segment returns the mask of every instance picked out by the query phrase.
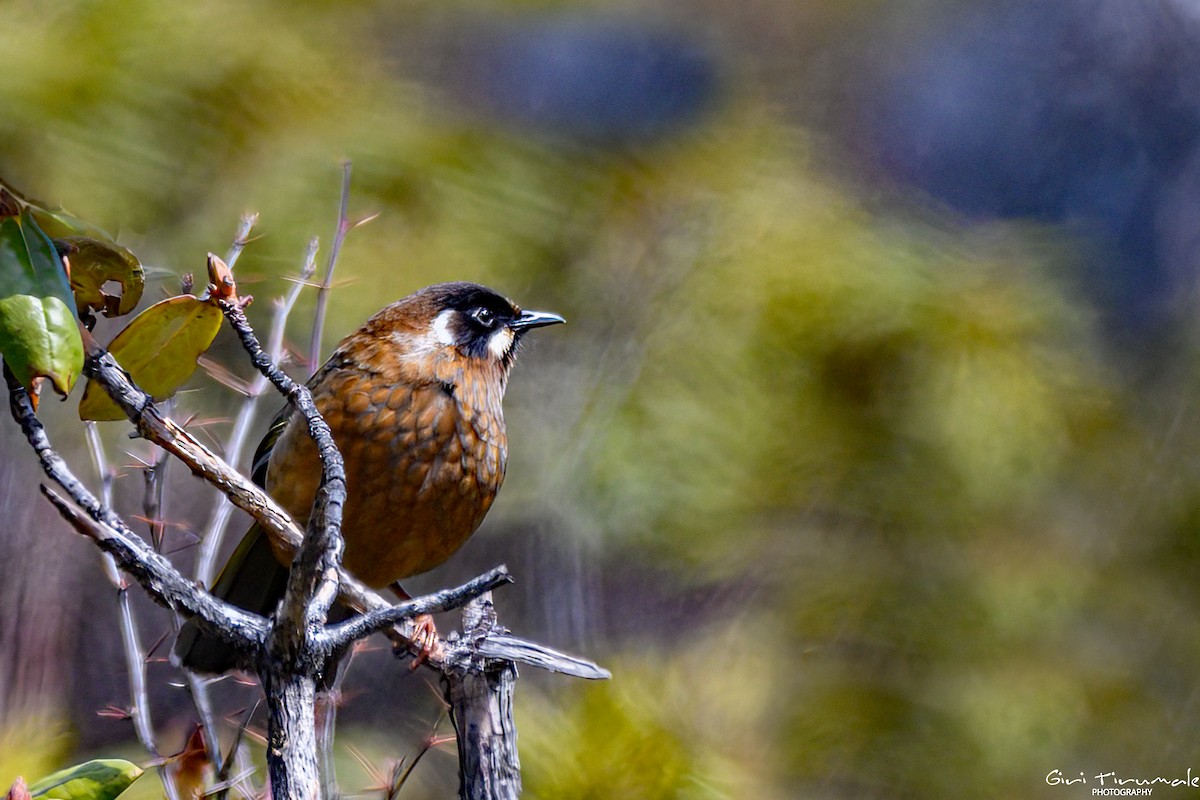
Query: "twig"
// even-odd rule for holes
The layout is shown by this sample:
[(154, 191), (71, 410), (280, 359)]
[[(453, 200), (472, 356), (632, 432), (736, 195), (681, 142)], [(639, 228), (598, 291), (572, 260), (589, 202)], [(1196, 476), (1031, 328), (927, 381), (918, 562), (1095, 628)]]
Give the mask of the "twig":
[(233, 241), (224, 261), (231, 270), (235, 265), (245, 247), (250, 241), (250, 233), (257, 221), (259, 215), (255, 212), (247, 212), (242, 215)]
[(329, 798), (337, 798), (340, 794), (336, 770), (336, 760), (334, 754), (334, 740), (338, 708), (343, 699), (342, 687), (355, 651), (351, 650), (338, 662), (332, 682), (317, 698), (316, 738), (322, 797)]
[(318, 290), (314, 319), (310, 342), (308, 365), (308, 374), (315, 374), (321, 362), (320, 351), (329, 293), (331, 289), (336, 262), (346, 235), (354, 226), (349, 222), (348, 211), (352, 162), (348, 160), (343, 163), (343, 177), (338, 220), (325, 272)]
[(213, 632), (242, 655), (252, 654), (261, 648), (266, 634), (266, 627), (261, 618), (218, 600), (196, 588), (175, 571), (167, 562), (127, 529), (116, 528), (99, 519), (81, 513), (53, 489), (43, 484), (40, 490), (67, 521), (80, 533), (92, 539), (105, 551), (112, 554), (122, 568), (136, 579), (153, 599), (171, 609), (184, 611), (202, 621), (207, 631)]
[[(268, 353), (275, 362), (281, 357), (288, 318), (303, 288), (314, 273), (318, 241), (314, 236), (309, 242), (298, 282), (293, 285), (284, 297), (276, 300), (268, 342)], [(234, 506), (226, 497), (220, 496), (201, 541), (193, 575), (204, 586), (211, 585), (216, 557), (227, 530)], [(239, 463), (262, 397), (269, 385), (266, 376), (258, 373), (250, 383), (225, 448), (225, 461), (235, 465)], [(190, 693), (204, 729), (204, 735), (210, 758), (218, 775), (224, 775), (225, 767), (215, 727), (211, 701), (206, 680), (191, 671), (185, 671)], [(250, 229), (243, 224), (233, 247), (242, 246)], [(230, 257), (237, 258), (232, 247)]]
[(388, 607), (363, 614), (327, 628), (322, 635), (322, 645), (332, 653), (337, 653), (359, 640), (393, 626), (398, 622), (424, 614), (438, 613), (460, 607), (479, 596), (513, 580), (506, 567), (502, 565), (456, 588), (446, 589)]
[(286, 589), (272, 623), (268, 644), (271, 657), (258, 663), (259, 679), (272, 702), (268, 702), (268, 769), (273, 791), (278, 796), (316, 796), (320, 790), (314, 717), (317, 679), (326, 667), (316, 635), (327, 620), (329, 609), (337, 598), (342, 551), (341, 521), (346, 492), (344, 465), (330, 429), (319, 412), (307, 387), (292, 380), (276, 366), (262, 349), (238, 302), (218, 299), (218, 303), (255, 365), (288, 400), (307, 423), (308, 433), (316, 445), (321, 467), (321, 478), (306, 533), (289, 572)]
[(236, 505), (248, 513), (267, 530), (297, 546), (304, 536), (283, 509), (247, 478), (227, 464), (175, 423), (163, 415), (151, 398), (134, 385), (113, 358), (89, 337), (85, 337), (85, 352), (84, 373), (102, 387), (133, 422), (140, 435), (163, 448), (184, 462), (192, 472), (220, 490)]
[[(302, 290), (315, 271), (315, 263), (318, 241), (315, 237), (310, 240), (299, 281), (294, 284), (284, 298), (276, 301), (268, 342), (267, 352), (272, 361), (278, 362), (281, 358), (286, 327), (288, 318)], [(247, 388), (247, 396), (242, 405), (225, 448), (225, 460), (234, 465), (239, 463), (259, 404), (259, 400), (269, 385), (267, 377), (259, 372)], [(234, 507), (223, 499), (218, 505), (202, 538), (195, 572), (196, 578), (207, 586), (212, 580), (216, 556)]]
[[(143, 512), (149, 528), (151, 544), (161, 553), (164, 544), (166, 511), (165, 506), (165, 494), (166, 478), (170, 462), (164, 449), (153, 447), (155, 455), (150, 464), (143, 469), (144, 490), (143, 501)], [(169, 399), (163, 402), (164, 413), (170, 414), (173, 401)]]
[[(123, 647), (129, 684), (131, 710), (130, 714), (136, 736), (143, 747), (156, 759), (160, 756), (149, 710), (149, 697), (146, 685), (146, 661), (140, 641), (129, 595), (129, 583), (120, 572), (113, 557), (107, 553), (101, 553), (106, 575), (116, 590)], [(94, 464), (101, 481), (101, 501), (105, 507), (112, 508), (113, 475), (108, 466), (96, 423), (85, 422), (85, 434)], [(178, 791), (174, 777), (165, 765), (159, 765), (158, 772), (169, 800), (178, 800)]]
[[(202, 677), (184, 669), (187, 681), (187, 687), (202, 728), (201, 733), (209, 760), (218, 776), (225, 774), (228, 770), (229, 765), (224, 759), (215, 722), (216, 718), (212, 706), (211, 697), (208, 692), (208, 686)], [(177, 624), (175, 633), (179, 633)]]
[(483, 657), (526, 664), (549, 671), (590, 680), (604, 680), (611, 679), (611, 673), (592, 662), (506, 633), (491, 632), (475, 643), (475, 652)]

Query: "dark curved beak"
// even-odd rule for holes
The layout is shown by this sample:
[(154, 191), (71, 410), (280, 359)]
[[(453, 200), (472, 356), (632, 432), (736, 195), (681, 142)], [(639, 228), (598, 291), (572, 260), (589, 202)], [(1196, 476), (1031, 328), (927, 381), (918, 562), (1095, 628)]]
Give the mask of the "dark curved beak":
[(509, 323), (509, 327), (517, 333), (522, 333), (527, 330), (567, 322), (564, 318), (554, 313), (534, 311), (523, 311), (518, 318)]

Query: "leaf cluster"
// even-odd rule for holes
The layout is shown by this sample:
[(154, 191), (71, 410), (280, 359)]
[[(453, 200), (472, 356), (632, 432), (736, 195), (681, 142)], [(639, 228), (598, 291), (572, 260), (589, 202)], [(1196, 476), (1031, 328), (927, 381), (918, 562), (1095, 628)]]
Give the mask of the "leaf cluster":
[[(103, 231), (59, 208), (28, 198), (0, 180), (0, 353), (6, 366), (36, 400), (45, 381), (63, 398), (71, 392), (83, 368), (84, 340), (95, 323), (97, 313), (109, 318), (127, 315), (137, 307), (145, 288), (145, 272), (138, 258)], [(136, 382), (157, 400), (169, 398), (195, 371), (198, 357), (208, 349), (220, 328), (222, 316), (215, 302), (222, 292), (209, 292), (200, 298), (187, 293), (168, 298), (143, 311), (118, 333), (107, 348)], [(126, 417), (104, 392), (89, 382), (80, 401), (79, 414), (83, 420), (120, 420)], [(220, 276), (211, 276), (215, 286), (225, 286)]]

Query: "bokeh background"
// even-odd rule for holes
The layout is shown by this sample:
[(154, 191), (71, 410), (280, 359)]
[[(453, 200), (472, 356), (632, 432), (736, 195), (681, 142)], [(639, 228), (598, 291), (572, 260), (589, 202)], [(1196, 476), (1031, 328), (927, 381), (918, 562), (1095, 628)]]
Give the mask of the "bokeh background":
[[(853, 0), (413, 2), (60, 2), (0, 3), (0, 176), (109, 229), (154, 268), (148, 303), (227, 246), (243, 210), (262, 215), (237, 271), (259, 326), (298, 270), (309, 235), (332, 239), (343, 159), (353, 161), (351, 217), (380, 216), (350, 234), (339, 262), (324, 350), (389, 300), (436, 281), (462, 278), (492, 284), (528, 307), (560, 311), (571, 324), (531, 336), (507, 399), (511, 446), (508, 483), (484, 527), (458, 557), (414, 586), (435, 589), (506, 561), (520, 581), (497, 596), (502, 621), (518, 633), (597, 660), (614, 671), (611, 683), (588, 684), (522, 670), (516, 713), (530, 798), (1081, 797), (1095, 786), (1047, 786), (1047, 773), (1173, 778), (1200, 765), (1200, 414), (1195, 303), (1200, 252), (1200, 7), (1189, 0)], [(112, 709), (129, 705), (112, 592), (94, 551), (39, 501), (35, 461), (11, 423), (0, 430), (0, 785), (95, 755), (146, 757)], [(355, 660), (341, 721), (342, 788), (365, 794), (378, 770), (448, 730), (427, 679), (392, 661), (382, 647)], [(215, 493), (177, 469), (171, 476), (169, 550), (188, 567)], [(150, 665), (152, 711), (164, 754), (183, 747), (190, 707), (160, 644)], [(177, 413), (219, 445), (241, 398), (200, 373), (177, 399)], [(116, 423), (106, 429), (123, 513), (141, 513), (140, 446)], [(452, 745), (425, 754), (401, 797), (449, 797), (456, 783)], [(42, 406), (53, 437), (82, 474), (93, 476), (72, 400)], [(315, 294), (303, 294), (288, 335), (300, 361), (306, 354)], [(139, 627), (148, 645), (170, 630), (165, 614), (138, 599)], [(253, 703), (254, 689), (225, 682), (218, 691), (231, 718)], [(222, 333), (212, 357), (245, 376), (245, 355)]]

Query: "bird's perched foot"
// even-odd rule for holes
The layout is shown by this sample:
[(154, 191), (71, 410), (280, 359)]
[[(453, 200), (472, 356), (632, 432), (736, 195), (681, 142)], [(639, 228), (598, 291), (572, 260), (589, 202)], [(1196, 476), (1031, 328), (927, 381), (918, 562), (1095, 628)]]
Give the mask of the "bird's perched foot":
[[(414, 671), (431, 657), (440, 655), (441, 647), (439, 636), (434, 619), (431, 614), (422, 614), (412, 618), (413, 630), (409, 642), (409, 652), (415, 645), (416, 651), (410, 669)], [(413, 599), (399, 582), (393, 582), (389, 587), (394, 594), (403, 602)]]
[(413, 619), (414, 628), (411, 642), (419, 648), (419, 652), (415, 655), (409, 669), (415, 671), (432, 656), (440, 656), (441, 644), (439, 636), (433, 617), (427, 613)]

